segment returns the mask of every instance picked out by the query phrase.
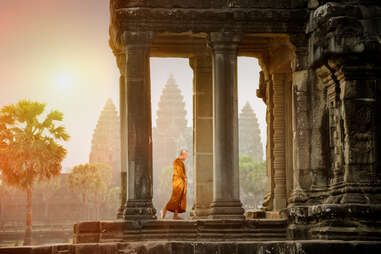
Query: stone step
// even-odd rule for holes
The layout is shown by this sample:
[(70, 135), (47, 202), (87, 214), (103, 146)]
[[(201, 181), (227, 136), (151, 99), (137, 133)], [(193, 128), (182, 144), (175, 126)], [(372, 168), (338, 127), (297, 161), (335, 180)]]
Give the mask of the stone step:
[(60, 245), (53, 245), (17, 247), (0, 248), (0, 254), (98, 254), (102, 253), (113, 254), (154, 254), (158, 253), (163, 254), (171, 254), (175, 253), (188, 254), (205, 254), (216, 253), (247, 254), (245, 253), (258, 254), (268, 253), (275, 254), (307, 254), (330, 253), (344, 253), (348, 254), (363, 253), (379, 253), (381, 246), (381, 242), (372, 241), (341, 241), (316, 240), (312, 241), (245, 241), (215, 242), (202, 241), (202, 242), (166, 241), (148, 241), (109, 243), (74, 244)]
[(75, 243), (105, 242), (130, 241), (138, 241), (147, 240), (151, 241), (174, 240), (179, 240), (188, 242), (207, 241), (226, 241), (241, 240), (245, 241), (256, 240), (286, 240), (287, 236), (287, 221), (284, 219), (257, 219), (253, 220), (193, 220), (185, 221), (165, 220), (139, 221), (82, 222), (75, 226)]

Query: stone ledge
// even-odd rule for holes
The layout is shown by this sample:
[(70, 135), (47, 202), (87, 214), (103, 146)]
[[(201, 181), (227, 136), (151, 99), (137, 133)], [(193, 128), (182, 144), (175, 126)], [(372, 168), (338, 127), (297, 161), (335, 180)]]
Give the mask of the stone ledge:
[(0, 248), (0, 254), (100, 254), (104, 253), (111, 254), (121, 254), (125, 253), (144, 254), (171, 254), (175, 253), (188, 254), (201, 254), (218, 253), (241, 254), (261, 254), (265, 253), (280, 254), (309, 254), (332, 253), (343, 253), (347, 254), (364, 253), (378, 253), (381, 249), (381, 242), (355, 241), (334, 241), (320, 240), (318, 241), (290, 241), (244, 242), (240, 241), (225, 243), (227, 242), (199, 242), (195, 243), (178, 241), (174, 242), (162, 241), (158, 241), (154, 242), (148, 241), (124, 243), (100, 244), (81, 244), (65, 245), (59, 244), (47, 246), (20, 247), (8, 248)]
[(288, 1), (290, 0), (274, 0), (270, 1), (266, 0), (258, 0), (254, 1), (246, 0), (232, 0), (228, 1), (224, 0), (186, 0), (188, 1), (180, 0), (176, 0), (166, 1), (160, 0), (140, 1), (132, 0), (128, 1), (122, 0), (111, 0), (113, 8), (136, 8), (140, 7), (153, 8), (187, 8), (192, 9), (196, 8), (203, 9), (226, 8), (283, 8), (299, 8), (306, 7), (306, 1), (300, 0)]
[(164, 239), (169, 240), (197, 241), (210, 240), (214, 241), (219, 239), (223, 239), (227, 241), (236, 239), (247, 240), (286, 240), (286, 235), (287, 221), (284, 219), (277, 219), (235, 220), (207, 220), (181, 221), (168, 220), (162, 221), (157, 220), (143, 221), (105, 221), (83, 222), (76, 224), (74, 227), (75, 243), (105, 242), (132, 241), (148, 240), (159, 241)]
[(292, 207), (282, 210), (282, 214), (288, 217), (289, 223), (288, 234), (291, 239), (303, 239), (352, 240), (366, 240), (381, 241), (381, 205), (341, 204), (322, 204), (324, 205), (304, 206), (298, 206)]

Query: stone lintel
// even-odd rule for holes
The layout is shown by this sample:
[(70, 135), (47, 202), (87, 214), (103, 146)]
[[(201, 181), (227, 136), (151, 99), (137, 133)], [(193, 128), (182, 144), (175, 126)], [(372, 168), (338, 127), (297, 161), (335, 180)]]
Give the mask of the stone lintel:
[(122, 43), (127, 47), (146, 47), (150, 45), (154, 37), (154, 33), (151, 31), (124, 31), (122, 37)]
[(219, 9), (211, 10), (189, 9), (175, 8), (171, 9), (153, 8), (140, 8), (125, 8), (112, 10), (112, 25), (116, 30), (125, 31), (129, 30), (134, 31), (151, 30), (157, 32), (186, 32), (190, 31), (195, 32), (211, 32), (224, 30), (226, 31), (241, 30), (247, 33), (291, 33), (300, 31), (304, 31), (304, 25), (308, 19), (308, 13), (307, 9), (277, 9), (271, 8), (267, 9), (259, 8), (239, 9), (241, 8), (229, 9)]
[(277, 0), (268, 1), (264, 0), (255, 1), (239, 0), (230, 0), (226, 1), (222, 0), (190, 0), (186, 1), (180, 0), (165, 1), (161, 0), (132, 0), (128, 1), (122, 0), (112, 0), (111, 3), (113, 9), (134, 8), (140, 8), (142, 7), (154, 9), (179, 9), (177, 8), (186, 9), (206, 10), (221, 9), (225, 9), (233, 11), (238, 8), (260, 8), (267, 9), (271, 8), (276, 9), (286, 9), (303, 8), (307, 7), (306, 1), (300, 0), (293, 1)]

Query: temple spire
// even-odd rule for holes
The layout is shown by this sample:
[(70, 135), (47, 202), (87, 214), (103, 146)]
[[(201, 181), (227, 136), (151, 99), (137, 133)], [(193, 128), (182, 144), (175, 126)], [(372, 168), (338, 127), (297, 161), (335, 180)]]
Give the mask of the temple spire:
[(112, 185), (119, 186), (120, 180), (120, 122), (118, 114), (115, 106), (112, 99), (108, 98), (102, 110), (92, 137), (91, 151), (89, 161), (91, 163), (103, 163), (107, 164), (112, 167), (113, 172), (112, 175), (113, 179), (112, 181)]
[(263, 161), (263, 147), (260, 136), (260, 131), (258, 122), (257, 117), (249, 102), (246, 102), (239, 116), (239, 152), (242, 154), (251, 155), (257, 162)]
[(156, 126), (157, 130), (160, 131), (168, 132), (168, 128), (175, 132), (175, 135), (179, 135), (178, 130), (181, 130), (187, 127), (186, 113), (184, 98), (179, 87), (178, 86), (174, 77), (172, 73), (170, 75), (160, 97), (159, 105), (157, 113)]

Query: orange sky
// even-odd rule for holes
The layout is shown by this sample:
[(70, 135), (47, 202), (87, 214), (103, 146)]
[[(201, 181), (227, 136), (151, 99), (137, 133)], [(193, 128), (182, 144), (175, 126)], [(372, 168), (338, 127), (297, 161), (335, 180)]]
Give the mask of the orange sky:
[[(66, 145), (69, 153), (63, 164), (64, 169), (70, 168), (77, 164), (87, 162), (90, 150), (91, 137), (101, 110), (108, 97), (113, 99), (118, 108), (118, 70), (116, 66), (114, 57), (108, 45), (108, 33), (109, 17), (107, 0), (10, 0), (1, 2), (0, 13), (0, 107), (20, 100), (25, 98), (48, 103), (48, 109), (57, 109), (63, 112), (65, 116), (65, 124), (71, 136), (70, 140)], [(192, 72), (186, 59), (162, 59), (152, 58), (151, 63), (152, 103), (154, 118), (161, 92), (170, 73), (173, 73), (185, 97), (188, 114), (188, 123), (191, 124), (192, 102)], [(255, 108), (262, 128), (264, 128), (265, 110), (264, 104), (255, 97), (255, 91), (258, 81), (258, 66), (255, 59), (239, 59), (239, 103), (241, 108), (248, 99)]]

